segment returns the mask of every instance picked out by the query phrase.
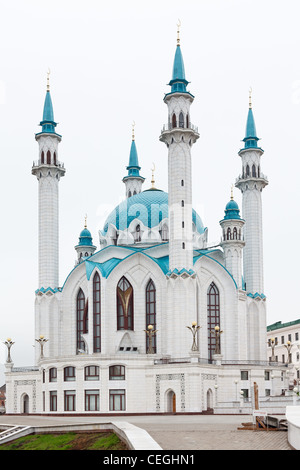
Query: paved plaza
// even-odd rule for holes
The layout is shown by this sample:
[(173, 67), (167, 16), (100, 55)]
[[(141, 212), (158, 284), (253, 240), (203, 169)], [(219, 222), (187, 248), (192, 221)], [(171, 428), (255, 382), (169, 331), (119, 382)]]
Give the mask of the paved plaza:
[(61, 416), (11, 416), (1, 415), (0, 424), (31, 425), (35, 426), (64, 424), (101, 423), (112, 421), (126, 421), (147, 431), (152, 438), (160, 445), (163, 450), (292, 450), (288, 443), (287, 436), (287, 431), (273, 431), (239, 430), (243, 423), (252, 422), (252, 417), (245, 415), (241, 416), (227, 415), (155, 415), (91, 417)]

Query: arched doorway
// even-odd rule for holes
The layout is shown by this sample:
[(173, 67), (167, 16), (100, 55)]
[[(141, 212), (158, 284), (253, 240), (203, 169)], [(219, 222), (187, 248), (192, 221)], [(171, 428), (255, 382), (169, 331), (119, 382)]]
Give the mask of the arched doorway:
[(208, 389), (207, 392), (207, 411), (211, 411), (212, 413), (213, 409), (213, 394), (211, 389)]
[(26, 394), (25, 393), (22, 400), (22, 404), (23, 412), (24, 414), (29, 413), (29, 396)]
[(176, 411), (176, 395), (173, 390), (169, 390), (167, 393), (166, 398), (166, 411), (170, 413), (175, 413)]

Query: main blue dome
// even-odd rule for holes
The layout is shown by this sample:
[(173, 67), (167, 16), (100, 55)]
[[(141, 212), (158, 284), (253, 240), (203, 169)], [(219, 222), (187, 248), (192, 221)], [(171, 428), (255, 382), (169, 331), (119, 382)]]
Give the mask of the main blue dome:
[[(149, 189), (124, 200), (113, 210), (106, 220), (104, 226), (103, 233), (107, 232), (109, 224), (113, 224), (118, 230), (126, 230), (134, 219), (138, 218), (146, 227), (151, 228), (158, 226), (163, 219), (168, 218), (168, 193), (157, 189)], [(199, 233), (204, 233), (205, 228), (200, 217), (193, 208), (192, 215), (192, 219)]]

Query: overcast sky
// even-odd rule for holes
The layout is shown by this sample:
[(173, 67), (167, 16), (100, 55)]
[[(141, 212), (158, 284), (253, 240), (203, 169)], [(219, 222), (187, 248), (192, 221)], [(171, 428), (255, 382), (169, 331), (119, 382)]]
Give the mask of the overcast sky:
[[(193, 205), (208, 228), (209, 242), (218, 241), (222, 233), (219, 224), (230, 196), (230, 187), (241, 172), (241, 160), (238, 154), (244, 137), (248, 105), (248, 89), (252, 87), (253, 110), (261, 147), (265, 150), (260, 168), (270, 181), (263, 193), (264, 259), (268, 322), (298, 320), (299, 258), (298, 241), (300, 222), (299, 216), (300, 130), (300, 3), (296, 0), (277, 1), (259, 0), (176, 0), (128, 1), (0, 0), (0, 88), (1, 228), (0, 235), (1, 257), (0, 362), (5, 362), (6, 352), (2, 343), (8, 337), (13, 338), (12, 356), (15, 366), (32, 365), (34, 348), (34, 295), (38, 280), (37, 264), (38, 232), (38, 182), (31, 174), (32, 161), (38, 159), (38, 146), (34, 136), (40, 129), (46, 86), (47, 69), (51, 70), (50, 81), (57, 131), (63, 138), (59, 148), (59, 160), (64, 162), (67, 171), (60, 183), (60, 285), (74, 266), (76, 256), (75, 249), (86, 212), (94, 243), (99, 247), (98, 234), (108, 213), (125, 197), (124, 185), (121, 181), (126, 172), (131, 141), (131, 124), (135, 121), (136, 142), (142, 174), (146, 178), (144, 189), (150, 187), (152, 163), (156, 166), (156, 187), (167, 191), (167, 148), (159, 140), (160, 131), (167, 120), (167, 107), (163, 101), (171, 76), (176, 43), (177, 21), (181, 20), (181, 45), (190, 92), (196, 97), (191, 109), (191, 122), (199, 127), (200, 138), (192, 150), (193, 174)], [(241, 194), (236, 188), (233, 195), (241, 207)]]

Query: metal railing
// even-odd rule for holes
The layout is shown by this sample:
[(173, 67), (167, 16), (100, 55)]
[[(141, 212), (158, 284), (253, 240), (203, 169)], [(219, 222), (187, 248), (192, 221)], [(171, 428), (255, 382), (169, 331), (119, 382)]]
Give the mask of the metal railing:
[(64, 168), (64, 163), (59, 161), (56, 161), (56, 163), (50, 163), (50, 164), (44, 161), (43, 163), (40, 158), (39, 160), (33, 161), (33, 167), (37, 167), (42, 165), (53, 166), (61, 168)]
[(188, 125), (184, 125), (184, 123), (179, 123), (179, 125), (173, 126), (171, 122), (170, 123), (164, 124), (162, 129), (161, 131), (162, 133), (173, 129), (188, 129), (192, 130), (197, 133), (198, 133), (198, 127), (192, 124), (193, 123), (188, 123)]

